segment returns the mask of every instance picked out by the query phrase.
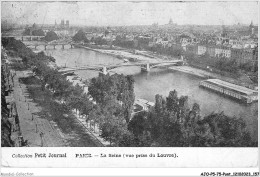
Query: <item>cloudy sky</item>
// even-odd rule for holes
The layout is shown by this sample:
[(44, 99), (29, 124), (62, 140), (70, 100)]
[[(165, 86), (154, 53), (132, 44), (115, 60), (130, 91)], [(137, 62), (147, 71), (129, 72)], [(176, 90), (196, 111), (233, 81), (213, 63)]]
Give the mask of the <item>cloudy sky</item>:
[(43, 24), (54, 24), (56, 19), (58, 24), (62, 19), (69, 20), (70, 24), (87, 25), (111, 26), (118, 25), (151, 25), (152, 23), (167, 24), (170, 18), (172, 18), (173, 22), (179, 24), (220, 25), (238, 24), (236, 23), (249, 24), (252, 20), (254, 24), (258, 23), (258, 5), (257, 1), (245, 2), (238, 1), (236, 2), (218, 2), (213, 2), (2, 2), (1, 7), (1, 14), (2, 20), (6, 20), (10, 22), (16, 22), (22, 24), (32, 23)]

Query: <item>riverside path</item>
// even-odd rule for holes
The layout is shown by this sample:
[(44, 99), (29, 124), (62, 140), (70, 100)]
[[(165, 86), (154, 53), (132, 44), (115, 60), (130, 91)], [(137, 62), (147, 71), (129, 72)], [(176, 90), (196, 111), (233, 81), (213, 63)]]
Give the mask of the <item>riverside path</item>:
[(23, 84), (19, 82), (19, 78), (22, 78), (27, 76), (27, 72), (23, 71), (16, 71), (16, 74), (14, 78), (14, 97), (19, 117), (20, 130), (23, 137), (27, 142), (28, 146), (37, 147), (39, 147), (44, 146), (42, 147), (50, 146), (52, 147), (63, 146), (64, 142), (61, 137), (58, 131), (54, 129), (54, 128), (49, 121), (45, 119), (38, 116), (37, 113), (40, 112), (41, 108), (35, 103), (34, 103), (32, 99), (28, 98), (29, 94), (26, 85)]
[[(14, 94), (13, 94), (19, 118), (19, 122), (21, 135), (26, 142), (27, 140), (27, 146), (34, 147), (89, 147), (104, 146), (101, 142), (96, 139), (90, 132), (86, 130), (84, 126), (71, 114), (67, 116), (59, 115), (54, 115), (58, 111), (50, 108), (54, 108), (53, 103), (51, 103), (51, 98), (46, 97), (43, 93), (39, 93), (40, 91), (36, 89), (35, 91), (31, 93), (32, 89), (37, 87), (40, 88), (40, 86), (32, 83), (28, 85), (28, 83), (19, 82), (23, 79), (30, 77), (31, 71), (15, 71), (14, 82)], [(50, 107), (46, 107), (47, 104)], [(44, 97), (44, 100), (41, 99)]]

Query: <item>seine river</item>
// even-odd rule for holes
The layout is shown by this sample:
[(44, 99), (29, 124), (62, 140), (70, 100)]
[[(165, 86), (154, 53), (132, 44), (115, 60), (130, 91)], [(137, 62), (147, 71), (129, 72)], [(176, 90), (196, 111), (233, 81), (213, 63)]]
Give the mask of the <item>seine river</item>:
[[(207, 115), (213, 112), (219, 112), (224, 111), (224, 113), (230, 116), (242, 117), (246, 122), (250, 131), (253, 135), (253, 139), (257, 138), (258, 122), (257, 113), (258, 115), (258, 103), (254, 103), (249, 105), (242, 104), (213, 92), (204, 89), (199, 87), (199, 82), (204, 79), (189, 74), (177, 71), (161, 69), (151, 69), (150, 73), (141, 72), (140, 67), (136, 66), (128, 67), (113, 69), (112, 72), (114, 72), (133, 75), (135, 79), (135, 92), (136, 98), (142, 98), (154, 102), (155, 94), (160, 94), (166, 97), (170, 91), (175, 89), (180, 97), (182, 95), (187, 95), (189, 98), (190, 108), (194, 102), (200, 104), (202, 116)], [(123, 61), (111, 56), (85, 49), (68, 49), (62, 50), (61, 48), (55, 47), (59, 49), (54, 50), (50, 49), (46, 51), (47, 55), (51, 55), (55, 58), (58, 65), (75, 66), (94, 64), (109, 64), (122, 63)], [(77, 71), (76, 73), (83, 79), (89, 79), (98, 75), (98, 71)]]

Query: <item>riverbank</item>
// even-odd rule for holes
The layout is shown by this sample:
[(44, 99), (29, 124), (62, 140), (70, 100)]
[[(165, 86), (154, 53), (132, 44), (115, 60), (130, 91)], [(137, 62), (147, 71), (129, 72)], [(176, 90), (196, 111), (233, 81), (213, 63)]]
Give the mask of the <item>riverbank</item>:
[(96, 49), (89, 47), (77, 44), (76, 47), (83, 48), (97, 52), (104, 54), (110, 55), (119, 59), (128, 59), (129, 61), (136, 62), (141, 61), (156, 62), (165, 61), (162, 59), (154, 57), (150, 57), (142, 55), (135, 54), (122, 50), (112, 50)]
[(169, 68), (172, 70), (174, 70), (186, 73), (200, 77), (206, 79), (219, 79), (228, 82), (238, 85), (246, 87), (252, 89), (256, 90), (258, 89), (249, 84), (241, 84), (241, 79), (244, 79), (240, 77), (236, 79), (231, 77), (224, 76), (219, 74), (208, 71), (207, 71), (190, 66), (174, 66)]
[[(236, 77), (218, 72), (210, 71), (208, 71), (202, 68), (200, 68), (193, 66), (180, 66), (176, 67), (172, 67), (169, 69), (175, 70), (179, 70), (177, 71), (188, 73), (206, 79), (213, 78), (218, 79), (242, 86), (252, 89), (257, 90), (257, 85), (253, 84), (251, 80), (247, 76), (242, 73), (241, 72), (240, 76), (236, 78)], [(99, 49), (94, 49), (90, 47), (86, 47), (81, 45), (80, 47), (95, 51), (101, 53), (110, 55), (118, 58), (119, 59), (127, 59), (130, 61), (137, 61), (135, 62), (142, 61), (152, 61), (161, 62), (166, 60), (170, 60), (174, 59), (163, 55), (159, 56), (154, 54), (150, 54), (152, 53), (148, 51), (141, 51), (135, 50), (135, 52), (130, 52), (126, 50), (128, 49), (122, 50), (115, 50), (109, 49), (111, 50)]]
[[(200, 77), (204, 79), (215, 78), (213, 79), (218, 79), (238, 85), (257, 90), (257, 87), (251, 84), (249, 80), (250, 79), (243, 75), (239, 76), (241, 77), (236, 78), (229, 76), (228, 76), (214, 72), (211, 72), (206, 70), (191, 66), (173, 66), (175, 67), (170, 67), (171, 70), (174, 70), (194, 75)], [(79, 47), (83, 48), (97, 52), (104, 54), (110, 55), (119, 59), (127, 59), (130, 61), (134, 61), (139, 62), (137, 61), (142, 61), (153, 62), (151, 61), (161, 62), (169, 59), (165, 57), (161, 56), (161, 58), (155, 57), (147, 54), (140, 51), (136, 51), (137, 55), (123, 50), (110, 50), (98, 49), (94, 49), (90, 47), (79, 45)]]
[(193, 68), (189, 66), (172, 66), (174, 67), (170, 67), (169, 69), (182, 72), (197, 76), (200, 76), (198, 77), (205, 78), (214, 77), (216, 76), (212, 73), (210, 73), (194, 68)]

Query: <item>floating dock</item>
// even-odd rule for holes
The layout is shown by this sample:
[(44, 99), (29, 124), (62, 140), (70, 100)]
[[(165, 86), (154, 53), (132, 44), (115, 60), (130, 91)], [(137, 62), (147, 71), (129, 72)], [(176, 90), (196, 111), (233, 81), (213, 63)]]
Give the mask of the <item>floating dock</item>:
[(258, 91), (254, 90), (241, 86), (237, 85), (227, 82), (217, 79), (209, 79), (207, 80), (201, 81), (199, 85), (202, 87), (209, 89), (236, 99), (246, 103), (251, 103), (258, 100)]
[(150, 108), (155, 105), (155, 103), (147, 101), (148, 100), (142, 99), (137, 99), (136, 101), (135, 99), (134, 106), (138, 106), (142, 108), (138, 108), (145, 111), (146, 111)]

